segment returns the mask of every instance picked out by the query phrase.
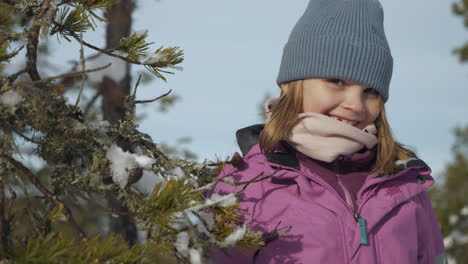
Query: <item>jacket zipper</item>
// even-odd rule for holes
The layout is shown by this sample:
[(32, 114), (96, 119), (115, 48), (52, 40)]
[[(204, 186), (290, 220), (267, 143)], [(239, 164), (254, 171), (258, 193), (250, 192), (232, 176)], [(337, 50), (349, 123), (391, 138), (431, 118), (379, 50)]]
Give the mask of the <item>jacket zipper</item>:
[[(366, 245), (368, 244), (367, 233), (366, 221), (365, 219), (361, 217), (360, 213), (361, 209), (358, 203), (358, 208), (357, 212), (345, 201), (336, 193), (336, 191), (331, 189), (326, 185), (319, 181), (322, 181), (317, 179), (312, 179), (313, 181), (327, 190), (333, 194), (348, 210), (354, 218), (359, 225), (360, 229), (360, 232), (361, 244)], [(274, 163), (270, 162), (268, 162), (279, 168), (294, 171), (304, 176), (305, 177), (310, 179), (309, 177), (299, 170), (289, 167)], [(373, 193), (367, 197), (366, 200), (364, 200), (363, 204), (373, 196)]]
[[(344, 193), (346, 201), (352, 208), (354, 219), (359, 223), (360, 235), (361, 244), (366, 245), (368, 245), (366, 220), (360, 216), (359, 207), (357, 212), (356, 213), (354, 203), (352, 200), (350, 193), (343, 183), (342, 182), (340, 178), (341, 172), (337, 162), (335, 160), (333, 166), (335, 175), (336, 175), (339, 186), (341, 187)], [(348, 160), (349, 158), (348, 156), (344, 156), (342, 155), (338, 157), (338, 160)]]
[[(352, 207), (353, 211), (355, 210), (354, 202), (352, 200), (350, 193), (346, 187), (341, 180), (341, 176), (340, 178), (341, 172), (337, 163), (335, 161), (333, 165), (335, 175), (337, 179), (338, 184), (341, 188), (344, 193), (345, 199), (348, 204)], [(342, 157), (341, 160), (345, 160), (348, 158), (345, 156), (339, 156)]]
[(336, 174), (337, 180), (338, 181), (338, 185), (340, 186), (344, 193), (346, 201), (351, 207), (352, 205), (353, 210), (353, 212), (355, 207), (350, 194), (347, 188), (345, 187), (340, 178), (340, 175), (338, 174)]

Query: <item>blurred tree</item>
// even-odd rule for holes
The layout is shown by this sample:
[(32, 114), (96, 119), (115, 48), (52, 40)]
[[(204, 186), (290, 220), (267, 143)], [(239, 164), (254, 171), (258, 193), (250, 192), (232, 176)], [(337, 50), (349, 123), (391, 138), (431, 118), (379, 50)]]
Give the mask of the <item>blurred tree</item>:
[[(464, 128), (457, 128), (454, 130), (455, 142), (452, 147), (453, 157), (453, 161), (448, 164), (443, 175), (443, 183), (430, 191), (434, 201), (434, 206), (441, 225), (442, 231), (445, 237), (445, 245), (450, 256), (455, 263), (468, 263), (468, 179), (468, 126)], [(452, 3), (452, 11), (456, 16), (460, 16), (463, 20), (465, 27), (468, 27), (468, 1), (464, 0), (459, 0), (455, 3)], [(460, 62), (465, 63), (468, 59), (468, 41), (465, 44), (453, 50), (453, 54), (458, 56)]]
[[(445, 238), (444, 241), (449, 256), (453, 263), (468, 263), (468, 195), (468, 160), (468, 126), (464, 128), (457, 128), (454, 130), (455, 142), (452, 147), (453, 159), (447, 166), (443, 174), (443, 179), (442, 183), (432, 189), (431, 194), (433, 201), (435, 210), (441, 225), (442, 232)], [(452, 13), (463, 18), (464, 26), (468, 28), (468, 1), (464, 0), (460, 0), (452, 5)], [(457, 56), (462, 64), (468, 60), (468, 42), (462, 46), (452, 50), (453, 54)]]
[(458, 263), (468, 263), (468, 177), (468, 126), (464, 128), (457, 128), (454, 132), (456, 139), (452, 148), (453, 154), (453, 161), (449, 163), (446, 167), (444, 175), (444, 180), (442, 184), (433, 188), (431, 192), (436, 212), (441, 225), (442, 231), (445, 237), (444, 241), (449, 255), (452, 258)]

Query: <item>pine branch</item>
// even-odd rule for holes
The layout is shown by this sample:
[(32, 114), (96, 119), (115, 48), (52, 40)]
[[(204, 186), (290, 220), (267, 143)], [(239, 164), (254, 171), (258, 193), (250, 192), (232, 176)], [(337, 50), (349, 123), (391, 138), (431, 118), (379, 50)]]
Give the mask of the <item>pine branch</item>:
[[(69, 33), (74, 39), (80, 43), (80, 42), (84, 43), (82, 44), (87, 47), (105, 54), (109, 56), (118, 58), (129, 63), (136, 64), (141, 64), (140, 62), (133, 60), (115, 53), (112, 52), (116, 50), (108, 50), (100, 48), (89, 43), (84, 40), (83, 40), (75, 33), (70, 31)], [(63, 25), (60, 24), (54, 21), (54, 25), (59, 28), (63, 28)]]
[(147, 31), (142, 32), (136, 32), (132, 33), (129, 37), (125, 37), (120, 40), (119, 47), (115, 49), (122, 52), (128, 55), (126, 57), (136, 61), (141, 57), (144, 56), (149, 47), (154, 42), (146, 42), (146, 38), (148, 37)]
[[(69, 35), (73, 37), (77, 41), (87, 47), (105, 54), (112, 57), (118, 58), (128, 63), (145, 66), (146, 69), (162, 80), (167, 81), (167, 79), (160, 73), (173, 74), (173, 72), (165, 71), (161, 69), (166, 67), (178, 69), (180, 70), (180, 67), (175, 66), (183, 61), (183, 51), (176, 47), (165, 48), (161, 47), (154, 52), (151, 58), (143, 62), (138, 61), (137, 58), (142, 55), (142, 51), (147, 50), (146, 45), (152, 44), (141, 41), (145, 38), (132, 34), (131, 38), (139, 39), (138, 47), (130, 49), (129, 47), (125, 48), (122, 45), (116, 49), (108, 50), (97, 47), (87, 42), (78, 36), (75, 32), (69, 31)], [(57, 22), (53, 22), (56, 27), (63, 30), (64, 26)], [(134, 53), (125, 53), (125, 49)], [(128, 56), (122, 56), (122, 52)]]
[(53, 35), (57, 32), (63, 37), (69, 41), (71, 40), (66, 36), (77, 32), (81, 33), (86, 31), (92, 27), (89, 21), (87, 20), (85, 15), (82, 10), (76, 8), (72, 12), (67, 6), (59, 11), (56, 18), (58, 20), (54, 24), (54, 26), (49, 35)]
[(102, 10), (103, 12), (106, 8), (110, 8), (121, 0), (81, 0), (78, 4), (72, 2), (68, 4), (73, 7), (81, 14), (81, 18), (94, 30), (97, 25), (95, 19), (101, 22), (108, 23), (110, 22), (101, 17), (95, 13), (94, 9)]

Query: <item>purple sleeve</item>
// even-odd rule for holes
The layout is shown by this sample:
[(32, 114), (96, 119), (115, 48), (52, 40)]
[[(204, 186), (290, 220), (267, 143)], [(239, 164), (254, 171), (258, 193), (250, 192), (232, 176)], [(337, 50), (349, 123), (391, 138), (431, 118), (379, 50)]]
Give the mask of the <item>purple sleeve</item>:
[(421, 206), (420, 211), (418, 214), (418, 263), (425, 264), (446, 264), (447, 262), (441, 229), (432, 206), (432, 203), (427, 192), (422, 192), (417, 198)]

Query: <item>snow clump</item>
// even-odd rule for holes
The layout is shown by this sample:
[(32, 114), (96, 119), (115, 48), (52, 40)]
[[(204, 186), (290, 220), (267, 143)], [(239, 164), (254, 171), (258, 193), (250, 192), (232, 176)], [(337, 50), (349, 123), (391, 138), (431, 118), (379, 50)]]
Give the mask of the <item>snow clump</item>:
[(460, 214), (463, 216), (468, 216), (468, 206), (465, 206), (460, 210)]
[(123, 151), (118, 145), (112, 144), (110, 148), (106, 152), (106, 156), (111, 163), (110, 167), (112, 172), (112, 178), (114, 182), (119, 184), (122, 189), (127, 185), (128, 181), (129, 173), (132, 169), (139, 167), (145, 169), (150, 169), (155, 160), (146, 156), (134, 154), (127, 151)]
[[(126, 68), (127, 70), (126, 62), (118, 58), (106, 55), (106, 54), (101, 53), (89, 59), (85, 62), (85, 69), (88, 70), (98, 68), (105, 66), (110, 63), (113, 63), (108, 67), (99, 71), (87, 73), (87, 80), (92, 83), (100, 83), (104, 77), (112, 78), (111, 79), (118, 83), (124, 79), (126, 75)], [(113, 54), (125, 57), (129, 55), (125, 53), (120, 51), (114, 51)], [(81, 63), (79, 67), (81, 71)]]
[(142, 178), (132, 185), (132, 188), (134, 188), (140, 192), (147, 195), (151, 194), (157, 184), (165, 180), (162, 176), (151, 171), (146, 171), (146, 169), (143, 173)]
[(143, 37), (145, 35), (147, 35), (148, 31), (148, 29), (141, 29), (143, 30), (139, 30), (132, 33), (132, 35), (133, 35), (138, 38)]
[(154, 64), (159, 62), (163, 62), (168, 60), (167, 54), (153, 53), (145, 62), (145, 64)]
[(235, 230), (234, 232), (225, 238), (224, 243), (228, 246), (233, 246), (245, 236), (247, 230), (247, 226), (245, 225), (243, 225)]
[(175, 244), (176, 246), (177, 251), (184, 256), (188, 256), (189, 250), (189, 236), (187, 232), (181, 232), (177, 234), (177, 239)]
[(189, 252), (190, 254), (190, 260), (191, 264), (202, 264), (202, 260), (201, 256), (200, 251), (192, 248)]

